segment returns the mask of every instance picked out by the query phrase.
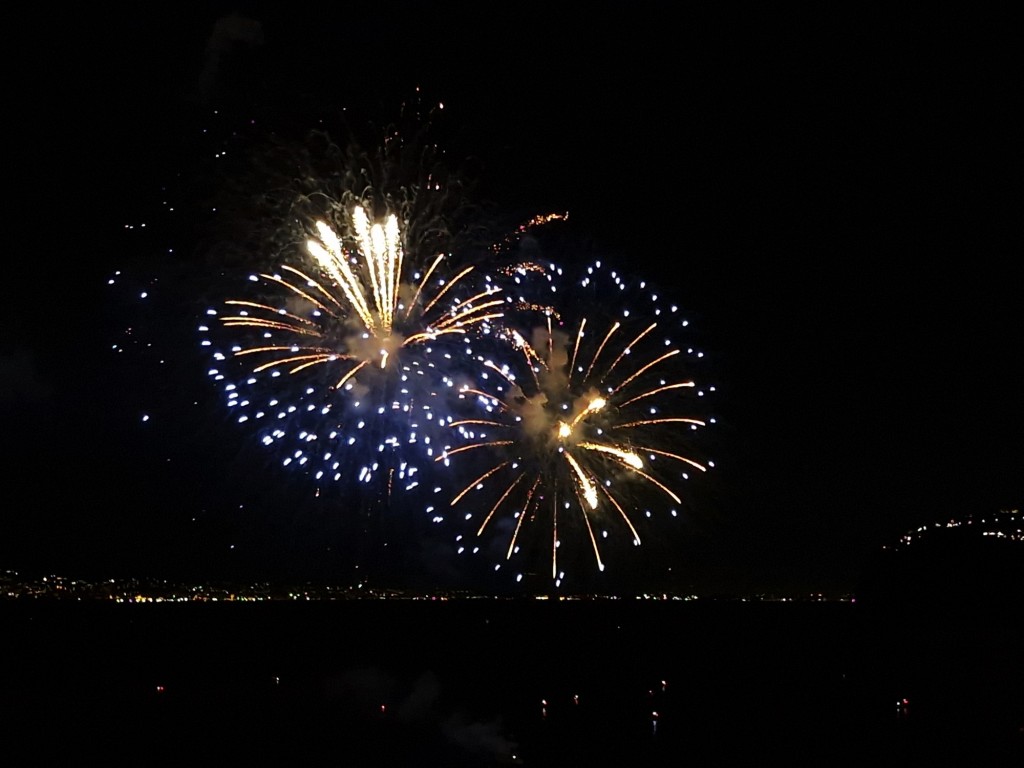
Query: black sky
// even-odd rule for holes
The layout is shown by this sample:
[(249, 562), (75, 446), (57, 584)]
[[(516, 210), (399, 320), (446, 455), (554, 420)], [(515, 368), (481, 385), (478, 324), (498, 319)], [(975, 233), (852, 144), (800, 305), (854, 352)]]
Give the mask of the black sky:
[[(17, 80), (9, 111), (9, 300), (0, 365), (0, 403), (7, 428), (7, 501), (0, 525), (0, 567), (66, 572), (220, 571), (235, 558), (249, 571), (285, 569), (288, 549), (265, 540), (300, 542), (307, 521), (294, 509), (277, 521), (222, 510), (232, 491), (223, 478), (211, 502), (198, 479), (213, 473), (243, 483), (244, 472), (217, 450), (213, 423), (164, 433), (184, 442), (165, 444), (139, 429), (131, 378), (107, 354), (122, 311), (105, 284), (110, 271), (134, 263), (124, 224), (142, 221), (169, 177), (192, 160), (198, 126), (246, 119), (301, 121), (340, 107), (377, 118), (419, 86), (426, 99), (443, 100), (455, 140), (478, 158), (483, 195), (518, 213), (569, 209), (574, 227), (599, 252), (624, 259), (672, 288), (697, 321), (718, 385), (717, 467), (701, 492), (702, 511), (679, 547), (676, 574), (697, 590), (852, 591), (866, 556), (917, 524), (1020, 506), (1024, 499), (1024, 409), (1019, 371), (1024, 342), (1020, 278), (1018, 112), (1021, 86), (1019, 49), (999, 18), (712, 13), (700, 15), (662, 3), (596, 4), (586, 13), (525, 2), (497, 11), (484, 4), (392, 3), (295, 10), (269, 3), (187, 9), (169, 4), (131, 5), (101, 17), (24, 18), (8, 68)], [(163, 381), (171, 397), (192, 386), (201, 400), (208, 382), (182, 374)], [(173, 370), (188, 373), (196, 363), (182, 358)]]

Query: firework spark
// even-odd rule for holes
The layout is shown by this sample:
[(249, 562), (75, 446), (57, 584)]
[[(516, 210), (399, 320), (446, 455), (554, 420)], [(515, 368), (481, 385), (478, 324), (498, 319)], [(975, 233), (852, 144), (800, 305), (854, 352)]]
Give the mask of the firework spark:
[[(639, 516), (651, 517), (651, 507), (660, 501), (674, 517), (682, 501), (680, 485), (694, 472), (705, 472), (710, 465), (689, 455), (690, 434), (714, 420), (692, 416), (699, 398), (714, 388), (700, 388), (687, 372), (703, 354), (677, 343), (670, 335), (688, 326), (674, 306), (662, 307), (656, 294), (645, 293), (640, 306), (623, 308), (618, 316), (584, 316), (571, 323), (549, 310), (528, 341), (521, 332), (509, 330), (521, 354), (514, 366), (485, 361), (489, 375), (460, 392), (475, 411), (448, 423), (458, 437), (437, 460), (447, 463), (480, 461), (471, 481), (454, 494), (450, 505), (469, 508), (466, 519), (475, 519), (476, 537), (497, 526), (507, 531), (506, 561), (518, 552), (527, 528), (547, 530), (552, 580), (562, 581), (558, 553), (562, 533), (571, 529), (588, 541), (599, 571), (606, 568), (599, 543), (615, 525), (627, 532), (635, 545), (641, 544)], [(590, 294), (590, 301), (564, 302), (560, 305), (597, 309), (608, 304), (594, 300), (594, 292), (607, 277), (616, 293), (627, 290), (627, 281), (595, 264), (576, 287)]]

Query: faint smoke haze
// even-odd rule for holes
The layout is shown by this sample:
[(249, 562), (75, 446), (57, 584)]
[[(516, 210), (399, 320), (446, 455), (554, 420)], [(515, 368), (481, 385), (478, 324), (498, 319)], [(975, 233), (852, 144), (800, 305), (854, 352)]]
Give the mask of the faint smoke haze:
[(252, 47), (262, 45), (264, 40), (262, 24), (258, 21), (238, 14), (232, 13), (219, 19), (215, 24), (206, 45), (204, 66), (199, 79), (200, 96), (205, 100), (211, 97), (216, 90), (219, 71), (225, 58), (240, 45), (246, 45)]

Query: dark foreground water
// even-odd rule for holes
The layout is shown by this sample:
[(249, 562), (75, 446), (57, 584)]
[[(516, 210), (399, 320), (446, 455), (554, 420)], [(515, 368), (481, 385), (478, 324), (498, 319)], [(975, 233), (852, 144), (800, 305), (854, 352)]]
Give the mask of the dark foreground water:
[(742, 765), (1024, 765), (1024, 633), (1013, 616), (990, 610), (873, 611), (857, 603), (447, 601), (173, 604), (48, 603), (19, 600), (0, 604), (0, 742), (5, 766), (36, 765), (525, 766)]

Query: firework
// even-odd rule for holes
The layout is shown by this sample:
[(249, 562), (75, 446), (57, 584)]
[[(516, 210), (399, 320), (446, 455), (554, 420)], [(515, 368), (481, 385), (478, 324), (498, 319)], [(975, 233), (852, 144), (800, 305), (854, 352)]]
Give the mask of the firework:
[[(680, 341), (689, 326), (676, 306), (666, 305), (641, 282), (633, 284), (597, 263), (574, 285), (560, 291), (561, 270), (553, 267), (546, 271), (549, 305), (533, 315), (540, 320), (527, 331), (526, 315), (520, 315), (521, 331), (510, 324), (504, 331), (519, 351), (512, 362), (483, 361), (487, 373), (459, 393), (472, 410), (447, 422), (454, 435), (437, 461), (453, 466), (463, 462), (463, 474), (472, 477), (455, 491), (449, 506), (463, 511), (478, 538), (493, 532), (502, 539), (503, 558), (510, 561), (523, 547), (550, 552), (550, 577), (560, 584), (559, 548), (565, 536), (579, 536), (588, 542), (598, 569), (605, 570), (601, 541), (617, 530), (625, 532), (634, 545), (640, 545), (642, 523), (662, 510), (674, 517), (683, 503), (683, 486), (691, 475), (705, 472), (712, 463), (692, 457), (693, 435), (714, 420), (702, 415), (701, 399), (714, 388), (699, 386), (689, 374), (703, 354)], [(622, 307), (617, 314), (607, 313), (611, 298)], [(585, 308), (590, 314), (571, 314)]]
[[(431, 456), (431, 428), (437, 423), (436, 408), (443, 408), (442, 389), (455, 381), (444, 373), (454, 358), (469, 353), (468, 339), (489, 330), (489, 324), (501, 317), (503, 301), (487, 278), (476, 280), (474, 266), (448, 271), (445, 254), (407, 254), (401, 224), (393, 212), (374, 222), (363, 205), (352, 205), (341, 224), (316, 220), (297, 265), (285, 264), (279, 270), (251, 275), (255, 296), (226, 300), (221, 308), (208, 310), (209, 321), (200, 326), (216, 363), (208, 373), (223, 386), (229, 410), (238, 413), (238, 422), (254, 421), (265, 446), (284, 445), (282, 463), (306, 468), (317, 479), (339, 480), (348, 472), (364, 484), (383, 471), (390, 487), (395, 480), (409, 490), (417, 485), (418, 466), (408, 448), (420, 445)], [(224, 331), (231, 332), (225, 347)]]

